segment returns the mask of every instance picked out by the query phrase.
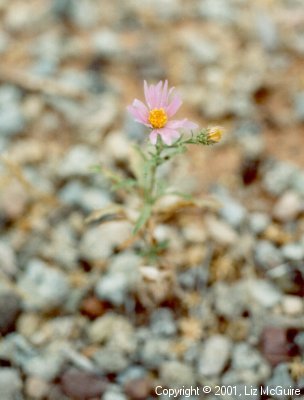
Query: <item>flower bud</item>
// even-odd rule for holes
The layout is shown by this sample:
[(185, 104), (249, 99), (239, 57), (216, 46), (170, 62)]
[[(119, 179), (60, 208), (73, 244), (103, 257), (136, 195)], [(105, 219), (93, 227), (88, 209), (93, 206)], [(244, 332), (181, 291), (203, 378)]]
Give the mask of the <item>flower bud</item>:
[(221, 139), (225, 129), (220, 126), (214, 126), (216, 127), (208, 128), (207, 133), (207, 137), (209, 142), (212, 143), (218, 143)]

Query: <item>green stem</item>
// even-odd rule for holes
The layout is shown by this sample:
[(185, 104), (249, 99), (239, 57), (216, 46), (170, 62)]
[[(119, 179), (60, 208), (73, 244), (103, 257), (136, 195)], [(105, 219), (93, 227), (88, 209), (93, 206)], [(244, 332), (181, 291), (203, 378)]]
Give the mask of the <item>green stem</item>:
[(151, 162), (151, 166), (149, 171), (149, 175), (147, 178), (148, 181), (146, 186), (145, 197), (145, 203), (153, 204), (155, 200), (155, 191), (156, 177), (157, 167), (162, 164), (163, 160), (161, 157), (161, 153), (163, 149), (163, 145), (161, 141), (158, 140), (157, 144), (156, 145), (156, 150), (152, 157)]

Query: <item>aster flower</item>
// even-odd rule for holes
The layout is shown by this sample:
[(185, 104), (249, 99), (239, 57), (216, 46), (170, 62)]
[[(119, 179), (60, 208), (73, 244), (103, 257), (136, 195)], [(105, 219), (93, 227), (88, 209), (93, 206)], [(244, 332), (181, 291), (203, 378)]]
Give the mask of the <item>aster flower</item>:
[(181, 120), (171, 120), (170, 118), (174, 116), (182, 103), (179, 95), (173, 94), (174, 86), (168, 90), (168, 82), (167, 80), (163, 83), (161, 80), (158, 84), (149, 86), (145, 80), (144, 83), (144, 90), (146, 105), (136, 98), (131, 105), (127, 107), (128, 110), (135, 120), (136, 121), (152, 129), (149, 136), (150, 140), (154, 146), (157, 142), (157, 136), (159, 135), (164, 143), (169, 146), (180, 137), (179, 129), (185, 129), (190, 130), (199, 127), (195, 123), (188, 121), (186, 118)]

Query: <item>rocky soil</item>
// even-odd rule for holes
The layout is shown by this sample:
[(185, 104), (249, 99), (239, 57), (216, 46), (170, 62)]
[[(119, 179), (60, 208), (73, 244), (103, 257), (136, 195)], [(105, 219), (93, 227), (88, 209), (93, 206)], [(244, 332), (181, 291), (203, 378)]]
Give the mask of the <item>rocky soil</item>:
[[(0, 270), (0, 400), (87, 399), (124, 400), (168, 399), (165, 395), (156, 397), (156, 385), (172, 388), (221, 384), (243, 386), (278, 385), (304, 388), (304, 161), (303, 153), (304, 135), (304, 9), (302, 0), (259, 0), (248, 2), (241, 0), (157, 0), (153, 1), (91, 0), (0, 0)], [(185, 102), (180, 114), (204, 126), (220, 124), (228, 131), (218, 146), (191, 149), (168, 164), (162, 173), (171, 188), (216, 200), (221, 206), (215, 210), (186, 210), (154, 225), (154, 234), (158, 241), (170, 241), (159, 261), (148, 261), (139, 254), (139, 244), (125, 245), (131, 235), (131, 225), (123, 220), (101, 224), (84, 222), (90, 213), (115, 201), (132, 208), (133, 196), (112, 192), (106, 178), (89, 170), (91, 166), (100, 163), (127, 177), (131, 175), (132, 143), (144, 144), (147, 132), (127, 115), (126, 107), (135, 97), (142, 98), (142, 79), (153, 82), (165, 78), (179, 90)], [(218, 399), (212, 392), (206, 399)], [(223, 400), (236, 398), (222, 395)]]

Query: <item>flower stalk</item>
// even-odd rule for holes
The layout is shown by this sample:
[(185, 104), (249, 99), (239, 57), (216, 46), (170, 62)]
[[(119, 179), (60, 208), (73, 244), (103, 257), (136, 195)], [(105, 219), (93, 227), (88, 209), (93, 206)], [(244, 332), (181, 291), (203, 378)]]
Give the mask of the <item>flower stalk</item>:
[[(146, 104), (137, 99), (127, 108), (135, 120), (149, 128), (149, 140), (153, 147), (151, 151), (146, 152), (135, 144), (134, 148), (140, 156), (141, 163), (139, 167), (140, 171), (136, 171), (134, 178), (125, 179), (102, 168), (101, 170), (113, 183), (113, 189), (124, 189), (129, 193), (141, 196), (142, 204), (133, 231), (136, 238), (140, 233), (146, 244), (146, 249), (141, 252), (148, 257), (154, 258), (168, 245), (165, 243), (158, 243), (155, 239), (153, 234), (154, 228), (153, 215), (155, 203), (163, 196), (170, 193), (166, 190), (165, 184), (157, 178), (158, 169), (161, 165), (187, 150), (188, 145), (212, 145), (217, 143), (221, 140), (224, 129), (218, 126), (197, 131), (198, 125), (186, 119), (174, 120), (172, 118), (180, 107), (182, 102), (178, 94), (173, 94), (174, 88), (168, 88), (168, 82), (160, 82), (156, 85), (149, 85), (144, 81), (144, 91)], [(183, 193), (176, 192), (174, 193), (184, 198), (190, 197)], [(183, 135), (183, 131), (191, 131), (191, 137)]]

